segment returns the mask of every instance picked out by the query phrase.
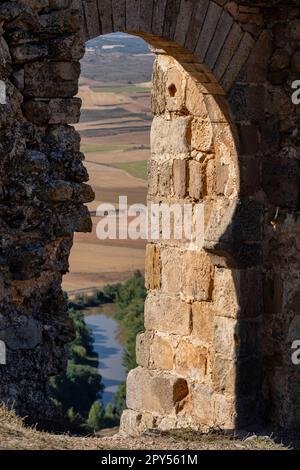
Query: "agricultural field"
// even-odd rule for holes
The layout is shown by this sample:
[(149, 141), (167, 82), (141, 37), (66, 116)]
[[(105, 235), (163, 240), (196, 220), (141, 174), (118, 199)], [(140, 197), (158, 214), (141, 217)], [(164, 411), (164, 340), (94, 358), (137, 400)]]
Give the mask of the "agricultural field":
[[(74, 244), (70, 260), (70, 272), (64, 277), (64, 289), (69, 292), (97, 287), (129, 278), (136, 269), (144, 271), (145, 241), (119, 240), (98, 240), (96, 233), (96, 228), (100, 218), (96, 216), (96, 211), (100, 204), (107, 203), (114, 204), (118, 209), (119, 196), (127, 196), (129, 204), (146, 203), (147, 183), (147, 162), (150, 152), (150, 132), (152, 117), (150, 109), (151, 91), (151, 71), (154, 58), (145, 45), (140, 44), (140, 39), (127, 40), (110, 35), (112, 40), (102, 38), (102, 42), (97, 39), (94, 48), (90, 46), (82, 62), (82, 73), (78, 95), (82, 100), (81, 120), (76, 126), (81, 136), (81, 148), (86, 158), (85, 162), (90, 178), (89, 182), (95, 193), (95, 200), (88, 205), (93, 220), (93, 232), (89, 234), (75, 234)], [(140, 67), (132, 67), (133, 76), (128, 75), (128, 70), (125, 66), (125, 59), (130, 58), (132, 64), (137, 61)], [(118, 48), (117, 42), (122, 39), (127, 45), (123, 48)], [(132, 55), (132, 50), (139, 50), (138, 57)], [(104, 74), (101, 64), (109, 67)], [(109, 82), (109, 73), (112, 78)]]

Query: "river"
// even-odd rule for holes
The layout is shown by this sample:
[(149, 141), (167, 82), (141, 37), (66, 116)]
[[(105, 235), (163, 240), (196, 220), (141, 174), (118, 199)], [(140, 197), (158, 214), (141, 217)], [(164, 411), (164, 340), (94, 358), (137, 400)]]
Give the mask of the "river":
[(105, 315), (101, 307), (97, 309), (100, 313), (90, 314), (85, 317), (86, 324), (91, 328), (94, 341), (94, 350), (99, 354), (99, 372), (102, 377), (102, 383), (106, 386), (102, 396), (102, 399), (104, 406), (108, 403), (113, 401), (113, 397), (117, 390), (120, 383), (122, 383), (126, 378), (126, 370), (123, 365), (123, 348), (118, 338), (118, 323), (112, 318)]

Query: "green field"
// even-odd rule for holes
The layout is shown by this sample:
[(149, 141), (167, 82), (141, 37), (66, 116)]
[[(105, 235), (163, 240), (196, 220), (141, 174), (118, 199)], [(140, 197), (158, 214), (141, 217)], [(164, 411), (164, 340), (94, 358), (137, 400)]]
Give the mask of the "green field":
[(116, 163), (109, 166), (123, 170), (127, 172), (133, 176), (142, 179), (147, 180), (147, 162), (148, 161), (144, 160), (142, 161), (132, 162)]
[(145, 87), (133, 85), (129, 85), (127, 86), (123, 86), (103, 87), (98, 87), (92, 88), (93, 91), (99, 93), (119, 93), (117, 94), (124, 93), (150, 93), (151, 91), (150, 87)]

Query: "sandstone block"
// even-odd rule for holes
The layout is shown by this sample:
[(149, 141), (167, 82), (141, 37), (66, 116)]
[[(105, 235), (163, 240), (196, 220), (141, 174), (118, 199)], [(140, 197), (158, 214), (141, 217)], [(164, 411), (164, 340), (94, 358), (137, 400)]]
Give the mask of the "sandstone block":
[(145, 367), (149, 367), (150, 354), (150, 350), (153, 339), (153, 333), (149, 331), (144, 332), (146, 333), (141, 333), (137, 335), (136, 342), (136, 356), (137, 364), (140, 366)]
[(78, 91), (78, 81), (80, 73), (80, 64), (76, 62), (52, 62), (50, 63), (36, 62), (29, 64), (25, 64), (25, 86), (24, 93), (26, 97), (41, 98), (66, 98), (75, 96)]
[(236, 391), (236, 378), (237, 370), (236, 365), (234, 360), (224, 358), (221, 354), (216, 354), (214, 358), (213, 366), (212, 371), (212, 378), (213, 386), (216, 391), (221, 393), (225, 393), (233, 396)]
[(175, 159), (173, 162), (173, 177), (174, 191), (175, 195), (181, 198), (184, 198), (186, 194), (187, 188), (187, 164), (186, 160)]
[(27, 119), (34, 123), (39, 125), (54, 124), (70, 124), (79, 122), (81, 105), (81, 99), (77, 98), (72, 98), (66, 99), (52, 99), (48, 101), (39, 101), (29, 100), (24, 103), (23, 107)]
[(149, 371), (140, 367), (129, 372), (127, 380), (127, 404), (128, 408), (138, 411), (148, 411), (159, 415), (170, 414), (177, 414), (180, 405), (182, 401), (189, 393), (188, 386), (186, 380), (177, 375), (154, 371)]
[(145, 303), (145, 328), (169, 333), (170, 334), (189, 335), (191, 331), (191, 307), (186, 302), (181, 301), (179, 297), (156, 293), (149, 293)]
[(209, 257), (204, 251), (197, 253), (188, 251), (183, 254), (182, 269), (182, 292), (186, 298), (193, 300), (204, 301), (210, 300), (212, 295), (214, 269)]
[(207, 348), (198, 345), (194, 343), (187, 339), (180, 340), (176, 350), (175, 363), (175, 370), (179, 373), (186, 377), (191, 377), (195, 380), (202, 382), (205, 380), (207, 374), (208, 368), (208, 352)]
[(182, 280), (181, 275), (180, 264), (181, 266), (180, 250), (172, 248), (161, 248), (161, 263), (162, 267), (161, 280), (161, 287), (163, 292), (167, 293), (180, 294)]
[(210, 122), (199, 119), (193, 119), (192, 124), (192, 132), (191, 145), (192, 149), (204, 152), (209, 152), (212, 150), (213, 142), (213, 130)]
[(196, 383), (191, 387), (192, 407), (192, 414), (198, 418), (202, 425), (213, 426), (214, 421), (213, 418), (213, 401), (214, 391), (208, 386)]
[(174, 356), (174, 352), (170, 337), (165, 336), (161, 336), (155, 335), (151, 346), (150, 367), (154, 369), (169, 370), (173, 370)]
[(186, 91), (185, 105), (190, 114), (194, 116), (199, 117), (204, 120), (208, 118), (208, 112), (205, 103), (204, 95), (202, 93), (202, 89), (194, 78), (189, 77), (187, 82)]

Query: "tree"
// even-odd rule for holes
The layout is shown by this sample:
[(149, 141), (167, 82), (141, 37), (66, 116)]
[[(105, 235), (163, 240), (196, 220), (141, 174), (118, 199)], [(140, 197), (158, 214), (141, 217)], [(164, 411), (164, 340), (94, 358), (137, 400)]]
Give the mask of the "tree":
[(89, 426), (95, 431), (99, 430), (101, 427), (103, 420), (104, 416), (103, 407), (102, 403), (99, 401), (95, 401), (91, 407), (89, 412), (88, 419), (87, 421)]

